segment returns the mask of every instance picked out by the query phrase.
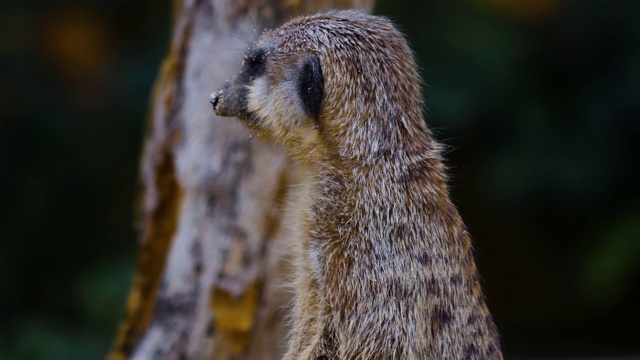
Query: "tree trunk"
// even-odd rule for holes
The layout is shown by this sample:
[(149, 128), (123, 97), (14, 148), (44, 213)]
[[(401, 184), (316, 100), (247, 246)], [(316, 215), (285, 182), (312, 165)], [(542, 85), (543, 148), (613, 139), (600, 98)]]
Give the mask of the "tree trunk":
[(238, 71), (244, 51), (263, 29), (275, 26), (296, 15), (315, 12), (322, 9), (352, 7), (370, 10), (374, 0), (243, 0), (221, 0), (199, 1), (174, 0), (173, 30), (170, 49), (163, 64), (153, 92), (141, 165), (140, 248), (137, 271), (129, 297), (126, 317), (119, 330), (109, 359), (279, 359), (284, 351), (287, 291), (282, 288), (287, 270), (281, 254), (286, 254), (286, 246), (279, 252), (277, 246), (288, 241), (281, 225), (282, 201), (286, 195), (289, 176), (287, 159), (276, 147), (255, 138), (232, 120), (215, 117), (208, 100), (209, 94)]

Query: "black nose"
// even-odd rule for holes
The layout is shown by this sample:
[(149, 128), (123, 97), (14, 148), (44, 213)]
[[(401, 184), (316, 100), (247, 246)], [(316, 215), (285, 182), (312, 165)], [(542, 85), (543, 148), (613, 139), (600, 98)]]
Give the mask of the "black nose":
[(223, 93), (220, 91), (219, 91), (212, 93), (210, 96), (210, 101), (213, 107), (213, 110), (216, 111), (216, 108), (219, 102), (220, 96)]

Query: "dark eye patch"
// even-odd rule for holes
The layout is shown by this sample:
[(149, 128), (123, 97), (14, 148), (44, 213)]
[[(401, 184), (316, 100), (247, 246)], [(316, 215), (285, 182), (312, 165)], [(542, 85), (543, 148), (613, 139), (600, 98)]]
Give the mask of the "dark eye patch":
[(248, 55), (244, 58), (245, 70), (246, 74), (252, 79), (256, 77), (261, 75), (264, 71), (266, 66), (266, 52), (262, 49), (255, 49), (250, 51)]
[(307, 55), (302, 62), (299, 76), (298, 91), (303, 107), (305, 114), (311, 118), (318, 119), (324, 94), (324, 83), (320, 61), (315, 55)]

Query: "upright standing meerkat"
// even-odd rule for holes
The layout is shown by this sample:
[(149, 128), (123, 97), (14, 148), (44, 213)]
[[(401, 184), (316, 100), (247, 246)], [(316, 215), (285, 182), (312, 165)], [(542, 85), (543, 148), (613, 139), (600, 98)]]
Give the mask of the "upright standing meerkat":
[(283, 145), (301, 169), (301, 185), (292, 205), (298, 218), (288, 220), (297, 230), (295, 256), (295, 294), (292, 331), (285, 359), (502, 359), (499, 337), (482, 292), (469, 236), (460, 216), (449, 197), (440, 146), (433, 138), (423, 119), (420, 80), (412, 53), (403, 36), (387, 19), (355, 11), (334, 11), (295, 19), (276, 29), (265, 33), (248, 51), (239, 74), (210, 97), (216, 114), (237, 117), (254, 132)]

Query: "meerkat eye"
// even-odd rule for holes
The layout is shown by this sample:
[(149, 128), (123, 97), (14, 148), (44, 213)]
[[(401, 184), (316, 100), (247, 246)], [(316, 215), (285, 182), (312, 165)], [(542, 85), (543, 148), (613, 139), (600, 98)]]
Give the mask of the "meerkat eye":
[(245, 61), (246, 71), (250, 78), (252, 79), (260, 75), (264, 72), (266, 64), (266, 52), (262, 49), (255, 49), (246, 56)]
[(306, 56), (303, 60), (301, 65), (298, 84), (298, 90), (299, 94), (305, 114), (312, 118), (317, 119), (319, 115), (324, 91), (324, 83), (320, 61), (316, 56), (311, 54)]

